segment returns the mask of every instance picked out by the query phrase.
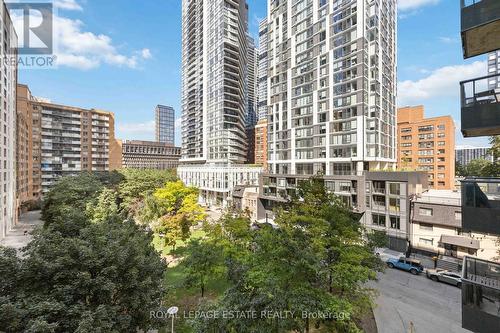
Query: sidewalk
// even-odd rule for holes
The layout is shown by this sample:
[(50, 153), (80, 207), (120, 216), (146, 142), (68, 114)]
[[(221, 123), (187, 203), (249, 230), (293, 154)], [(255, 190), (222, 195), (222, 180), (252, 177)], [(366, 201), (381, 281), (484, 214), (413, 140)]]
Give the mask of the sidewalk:
[(25, 246), (30, 242), (32, 238), (29, 234), (36, 226), (44, 224), (41, 220), (41, 211), (33, 211), (24, 214), (20, 216), (18, 224), (12, 230), (8, 232), (6, 237), (0, 241), (0, 245), (7, 247), (13, 248), (19, 250)]

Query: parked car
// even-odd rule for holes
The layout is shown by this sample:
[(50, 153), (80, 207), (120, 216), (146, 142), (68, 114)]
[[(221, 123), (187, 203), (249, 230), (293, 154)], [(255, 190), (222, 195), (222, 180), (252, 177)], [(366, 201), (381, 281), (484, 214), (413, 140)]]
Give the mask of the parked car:
[(462, 282), (461, 275), (458, 273), (445, 270), (439, 270), (431, 269), (426, 271), (426, 276), (430, 279), (437, 282), (442, 282), (450, 284), (459, 287), (457, 288), (461, 288)]
[(388, 267), (392, 268), (396, 268), (410, 272), (412, 274), (416, 275), (421, 273), (424, 272), (424, 268), (421, 264), (420, 261), (414, 259), (402, 257), (398, 259), (391, 258), (386, 261)]

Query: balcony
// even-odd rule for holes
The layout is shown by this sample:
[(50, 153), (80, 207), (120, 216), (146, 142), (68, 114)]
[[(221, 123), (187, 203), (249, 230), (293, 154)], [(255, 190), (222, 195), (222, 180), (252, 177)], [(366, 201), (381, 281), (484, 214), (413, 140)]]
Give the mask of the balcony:
[(461, 0), (461, 31), (463, 51), (465, 59), (483, 54), (500, 49), (500, 38), (497, 37), (500, 35), (500, 1), (496, 0)]
[(500, 83), (500, 74), (486, 76), (461, 82), (461, 129), (464, 136), (465, 137), (491, 136), (500, 134), (500, 89), (497, 84)]
[(497, 332), (500, 325), (500, 312), (497, 310), (500, 303), (500, 264), (471, 257), (464, 257), (462, 283), (462, 327), (471, 331), (489, 333)]
[(479, 232), (500, 235), (500, 178), (469, 178), (462, 181), (462, 229), (467, 231)]

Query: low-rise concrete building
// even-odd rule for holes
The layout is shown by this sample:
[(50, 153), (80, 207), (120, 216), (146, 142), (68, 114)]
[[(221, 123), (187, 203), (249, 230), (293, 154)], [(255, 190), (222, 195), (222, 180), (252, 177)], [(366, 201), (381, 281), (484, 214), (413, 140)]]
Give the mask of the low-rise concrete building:
[[(347, 175), (323, 176), (322, 178), (327, 189), (340, 197), (345, 204), (352, 207), (353, 211), (362, 214), (361, 223), (368, 231), (372, 230), (385, 231), (389, 237), (389, 248), (403, 252), (407, 250), (410, 239), (410, 229), (411, 199), (428, 189), (427, 173), (423, 172), (365, 172), (357, 175)], [(287, 200), (301, 182), (308, 180), (310, 176), (265, 174), (263, 178), (260, 198), (262, 202), (263, 209), (258, 212), (258, 219), (272, 220), (274, 207)]]
[(491, 260), (498, 256), (497, 236), (490, 234), (463, 230), (462, 217), (462, 212), (461, 193), (457, 191), (445, 190), (428, 190), (414, 200), (414, 213), (412, 214), (411, 229), (410, 233), (412, 246), (418, 250), (442, 257), (462, 258), (467, 255), (472, 256), (476, 256), (483, 259)]
[(178, 177), (184, 182), (186, 186), (194, 186), (200, 190), (200, 204), (210, 207), (213, 206), (227, 207), (232, 205), (231, 201), (234, 189), (237, 185), (254, 186), (258, 186), (261, 173), (263, 168), (250, 165), (220, 164), (212, 164), (194, 165), (182, 165), (177, 168)]
[(233, 192), (232, 199), (233, 197), (233, 207), (238, 211), (246, 213), (251, 220), (255, 222), (259, 221), (258, 217), (258, 213), (259, 209), (262, 209), (261, 205), (262, 205), (259, 199), (259, 186), (236, 186)]
[(173, 146), (172, 144), (159, 142), (145, 141), (138, 141), (135, 140), (131, 141), (125, 141), (121, 143), (123, 160), (122, 164), (122, 168), (148, 169), (160, 169), (158, 170), (174, 169), (178, 167), (181, 154), (181, 148)]

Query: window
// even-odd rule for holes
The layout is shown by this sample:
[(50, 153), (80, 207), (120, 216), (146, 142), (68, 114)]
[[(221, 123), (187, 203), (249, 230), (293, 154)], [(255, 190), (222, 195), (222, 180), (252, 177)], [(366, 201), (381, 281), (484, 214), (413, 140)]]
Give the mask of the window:
[(420, 223), (420, 230), (433, 231), (433, 226), (432, 224)]
[(391, 227), (393, 229), (400, 229), (400, 217), (396, 216), (392, 216), (390, 217)]
[(413, 130), (410, 128), (402, 128), (401, 131), (403, 133), (411, 132)]
[(418, 129), (419, 132), (433, 131), (434, 129), (435, 128), (431, 125), (427, 125), (429, 126), (420, 126)]
[(386, 217), (385, 215), (373, 214), (372, 217), (372, 223), (375, 225), (381, 226), (385, 227), (386, 225)]
[(393, 195), (400, 195), (400, 186), (402, 186), (398, 183), (391, 183), (389, 184), (390, 194)]
[(419, 208), (419, 214), (425, 216), (433, 216), (433, 209), (429, 208)]
[(432, 246), (433, 244), (433, 239), (419, 238), (419, 243), (423, 245)]
[(445, 125), (438, 125), (438, 130), (445, 130)]
[(398, 198), (389, 198), (389, 206), (391, 211), (395, 212), (399, 212), (400, 210), (400, 199)]

